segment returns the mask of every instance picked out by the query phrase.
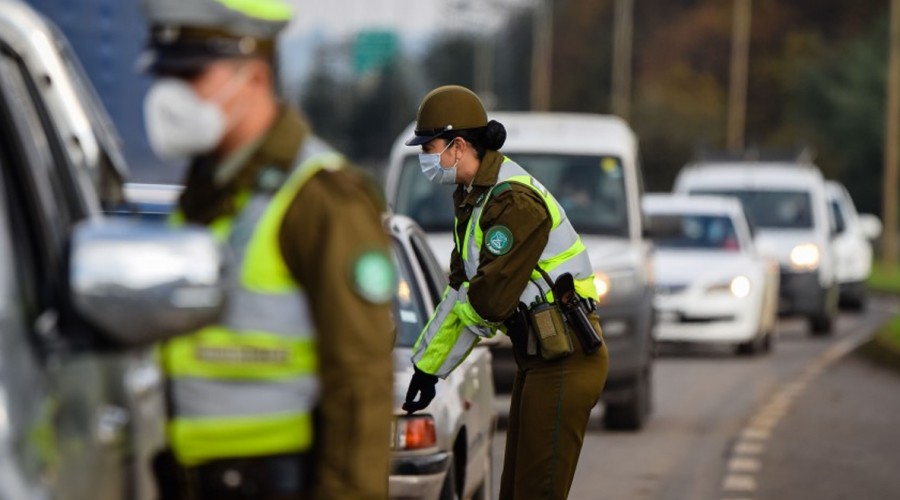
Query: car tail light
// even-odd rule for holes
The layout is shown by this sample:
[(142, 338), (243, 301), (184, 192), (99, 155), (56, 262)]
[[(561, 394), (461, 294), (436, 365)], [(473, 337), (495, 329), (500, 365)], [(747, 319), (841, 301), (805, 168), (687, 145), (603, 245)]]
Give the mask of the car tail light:
[(412, 450), (423, 449), (433, 447), (437, 445), (436, 432), (433, 417), (429, 415), (410, 415), (408, 416), (399, 416), (395, 418), (394, 425), (393, 448), (397, 450)]

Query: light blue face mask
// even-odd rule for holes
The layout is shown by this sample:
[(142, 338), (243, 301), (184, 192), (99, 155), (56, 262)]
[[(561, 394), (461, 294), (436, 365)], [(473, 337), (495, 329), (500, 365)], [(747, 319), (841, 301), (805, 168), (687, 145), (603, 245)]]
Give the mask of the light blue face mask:
[(457, 166), (458, 162), (451, 167), (445, 168), (440, 165), (441, 156), (452, 144), (452, 140), (440, 153), (420, 153), (419, 158), (420, 166), (423, 173), (431, 182), (435, 183), (452, 185), (456, 183)]

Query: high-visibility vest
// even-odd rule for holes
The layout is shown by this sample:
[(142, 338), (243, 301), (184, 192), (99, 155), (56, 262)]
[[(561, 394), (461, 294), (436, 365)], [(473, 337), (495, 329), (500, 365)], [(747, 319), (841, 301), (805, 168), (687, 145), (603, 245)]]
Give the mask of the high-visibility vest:
[[(484, 237), (480, 219), (493, 191), (504, 182), (512, 182), (528, 187), (541, 197), (551, 217), (551, 228), (548, 241), (538, 261), (538, 266), (553, 279), (567, 272), (574, 276), (576, 292), (584, 298), (597, 298), (597, 293), (593, 278), (593, 270), (584, 244), (566, 216), (565, 211), (543, 185), (512, 160), (505, 158), (499, 170), (497, 182), (484, 201), (475, 207), (468, 222), (463, 243), (458, 240), (458, 233), (454, 231), (457, 248), (463, 261), (466, 274), (470, 281), (476, 274), (480, 261), (480, 253)], [(552, 300), (552, 293), (539, 272), (536, 270), (532, 273), (531, 280), (519, 298), (522, 303), (529, 304), (542, 294)]]
[[(517, 183), (528, 187), (541, 197), (551, 217), (551, 228), (548, 241), (539, 258), (538, 266), (554, 280), (567, 271), (574, 276), (576, 292), (584, 298), (598, 298), (593, 278), (593, 271), (585, 246), (567, 218), (564, 210), (550, 193), (535, 179), (508, 157), (501, 165), (497, 183), (477, 204), (471, 215), (462, 242), (457, 231), (459, 221), (455, 219), (454, 236), (457, 251), (462, 259), (467, 279), (471, 280), (477, 273), (480, 263), (480, 254), (485, 234), (480, 223), (480, 218), (494, 191), (503, 183)], [(412, 362), (421, 370), (444, 378), (461, 363), (481, 338), (492, 336), (498, 327), (481, 320), (481, 324), (470, 321), (465, 312), (468, 302), (468, 282), (464, 282), (458, 290), (446, 289), (442, 300), (438, 305), (413, 348)], [(520, 295), (520, 301), (529, 304), (538, 296), (553, 301), (550, 288), (536, 268), (531, 276), (531, 280)]]
[(319, 399), (319, 382), (317, 374), (316, 331), (306, 291), (293, 278), (281, 254), (278, 237), (285, 213), (306, 181), (322, 169), (334, 170), (342, 167), (345, 159), (314, 138), (305, 140), (294, 169), (280, 186), (269, 192), (247, 192), (238, 198), (244, 207), (234, 216), (220, 217), (209, 226), (230, 252), (227, 276), (229, 297), (221, 322), (165, 343), (161, 350), (163, 368), (168, 380), (170, 415), (167, 431), (170, 445), (181, 464), (191, 467), (218, 458), (247, 457), (302, 452), (310, 449), (313, 439), (312, 411)]

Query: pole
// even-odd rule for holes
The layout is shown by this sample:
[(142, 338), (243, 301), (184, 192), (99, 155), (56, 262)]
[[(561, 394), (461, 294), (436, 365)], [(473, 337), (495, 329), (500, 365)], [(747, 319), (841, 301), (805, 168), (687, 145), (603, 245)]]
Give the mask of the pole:
[(883, 207), (884, 229), (882, 244), (882, 258), (887, 270), (893, 271), (897, 267), (898, 259), (897, 234), (898, 228), (898, 163), (900, 163), (900, 115), (900, 0), (891, 0), (890, 15), (890, 40), (886, 96), (887, 101), (885, 121), (885, 150), (883, 180)]
[(616, 0), (614, 16), (613, 57), (613, 68), (611, 92), (611, 112), (628, 122), (630, 116), (631, 85), (632, 71), (633, 16), (634, 0)]
[(727, 148), (734, 152), (741, 152), (744, 148), (748, 78), (750, 32), (752, 0), (734, 0), (733, 36), (730, 73), (730, 85), (727, 124)]
[(477, 40), (475, 50), (475, 80), (476, 92), (480, 97), (485, 106), (489, 109), (495, 108), (496, 98), (493, 91), (494, 85), (494, 35), (491, 33), (485, 33)]
[(540, 0), (534, 11), (534, 28), (532, 58), (531, 99), (531, 107), (533, 111), (549, 111), (550, 105), (552, 78), (553, 11), (552, 0)]

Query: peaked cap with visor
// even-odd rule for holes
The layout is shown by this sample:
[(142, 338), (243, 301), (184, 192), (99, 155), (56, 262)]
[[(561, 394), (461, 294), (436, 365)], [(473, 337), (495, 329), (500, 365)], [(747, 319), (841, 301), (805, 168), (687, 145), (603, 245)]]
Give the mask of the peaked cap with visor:
[(209, 63), (223, 58), (258, 57), (270, 60), (274, 57), (276, 37), (290, 20), (293, 14), (293, 7), (285, 0), (141, 0), (142, 10), (150, 24), (150, 34), (144, 54), (138, 64), (140, 70), (158, 74), (173, 73), (187, 73), (200, 70)]
[(461, 130), (483, 128), (488, 124), (487, 114), (481, 101), (475, 93), (465, 87), (453, 85), (437, 87), (425, 96), (418, 110), (414, 136), (405, 142), (407, 146), (415, 146), (424, 144), (439, 137), (443, 134), (452, 130)]

